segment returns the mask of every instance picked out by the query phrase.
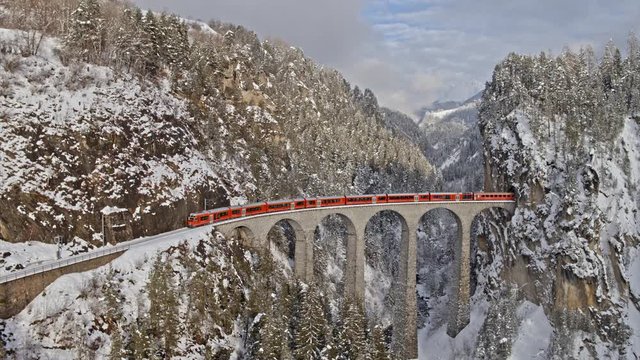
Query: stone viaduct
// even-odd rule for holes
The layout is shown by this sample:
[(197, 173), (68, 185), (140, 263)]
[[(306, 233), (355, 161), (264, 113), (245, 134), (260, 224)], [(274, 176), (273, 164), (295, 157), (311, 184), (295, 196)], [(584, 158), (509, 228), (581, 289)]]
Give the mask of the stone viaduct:
[(458, 234), (455, 249), (455, 278), (457, 282), (451, 309), (447, 333), (453, 338), (470, 322), (471, 228), (474, 219), (480, 212), (492, 208), (502, 208), (512, 213), (515, 208), (515, 201), (460, 201), (456, 202), (392, 203), (316, 208), (265, 214), (251, 217), (232, 220), (217, 224), (216, 228), (226, 236), (246, 239), (256, 246), (268, 247), (267, 233), (280, 221), (286, 221), (295, 231), (295, 240), (294, 271), (298, 278), (308, 283), (313, 282), (313, 245), (315, 230), (322, 220), (329, 215), (336, 215), (342, 218), (347, 227), (346, 252), (346, 262), (344, 276), (345, 289), (344, 295), (364, 304), (365, 284), (364, 274), (365, 264), (365, 228), (372, 217), (383, 211), (393, 211), (399, 215), (402, 225), (399, 272), (399, 287), (400, 299), (396, 299), (396, 307), (393, 319), (393, 352), (401, 358), (417, 358), (417, 330), (416, 279), (417, 229), (423, 216), (434, 209), (446, 209), (453, 213), (457, 222)]

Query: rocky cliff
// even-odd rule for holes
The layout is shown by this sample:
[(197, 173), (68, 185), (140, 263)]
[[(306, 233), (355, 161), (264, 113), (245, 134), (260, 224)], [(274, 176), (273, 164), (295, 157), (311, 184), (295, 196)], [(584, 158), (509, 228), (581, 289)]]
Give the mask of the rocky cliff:
[[(480, 124), (485, 150), (485, 191), (507, 190), (516, 192), (519, 204), (505, 235), (493, 237), (492, 254), (494, 264), (498, 264), (494, 281), (516, 290), (520, 297), (542, 305), (554, 328), (550, 346), (544, 351), (548, 358), (585, 357), (591, 358), (637, 356), (639, 335), (637, 288), (638, 277), (636, 256), (640, 233), (640, 193), (640, 128), (638, 118), (638, 53), (635, 47), (626, 59), (622, 59), (618, 50), (609, 44), (601, 61), (596, 61), (590, 49), (584, 49), (579, 53), (566, 52), (555, 59), (544, 54), (538, 57), (511, 55), (497, 66), (491, 82), (487, 85), (480, 109)], [(486, 346), (496, 350), (500, 343)]]

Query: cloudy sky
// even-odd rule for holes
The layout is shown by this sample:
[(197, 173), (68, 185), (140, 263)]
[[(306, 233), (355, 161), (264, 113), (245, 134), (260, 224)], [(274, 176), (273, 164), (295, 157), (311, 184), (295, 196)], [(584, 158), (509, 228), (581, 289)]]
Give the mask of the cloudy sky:
[(577, 48), (588, 43), (597, 49), (611, 39), (624, 48), (628, 32), (640, 33), (640, 4), (636, 0), (314, 0), (136, 0), (135, 4), (148, 9), (173, 12), (186, 17), (203, 20), (216, 19), (243, 25), (255, 31), (263, 38), (271, 37), (278, 38), (303, 49), (306, 55), (321, 63), (340, 70), (352, 84), (370, 88), (376, 93), (381, 104), (409, 113), (436, 100), (464, 100), (483, 88), (485, 81), (489, 80), (494, 66), (511, 51), (533, 54), (549, 50), (557, 54), (564, 47)]

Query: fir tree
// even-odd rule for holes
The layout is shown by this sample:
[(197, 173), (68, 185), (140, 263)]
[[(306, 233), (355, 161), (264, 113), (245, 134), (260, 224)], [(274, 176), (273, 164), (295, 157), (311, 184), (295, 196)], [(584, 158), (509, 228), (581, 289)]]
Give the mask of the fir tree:
[(384, 338), (384, 334), (380, 325), (375, 325), (372, 330), (370, 352), (370, 358), (373, 360), (389, 360), (390, 358), (386, 344)]
[(120, 25), (116, 30), (113, 36), (113, 44), (114, 48), (113, 59), (114, 63), (128, 72), (137, 67), (143, 57), (141, 39), (142, 14), (139, 8), (133, 9), (125, 8), (119, 20)]
[(321, 358), (326, 349), (326, 336), (327, 322), (324, 316), (323, 307), (320, 294), (315, 290), (317, 286), (310, 286), (304, 288), (302, 292), (302, 305), (300, 313), (300, 327), (295, 339), (296, 346), (295, 353), (295, 358), (299, 360), (308, 360)]
[(124, 351), (123, 337), (122, 332), (117, 324), (111, 332), (111, 347), (109, 355), (109, 360), (120, 360), (127, 357)]
[(149, 357), (150, 342), (147, 333), (147, 327), (148, 329), (146, 318), (139, 319), (130, 326), (129, 331), (131, 339), (128, 348), (129, 357), (135, 360), (139, 360), (148, 359)]
[(153, 76), (157, 75), (160, 70), (162, 65), (164, 45), (165, 43), (166, 35), (152, 11), (148, 11), (143, 18), (142, 37), (142, 49), (141, 53), (144, 55), (143, 69), (142, 67), (143, 74)]
[(109, 325), (109, 329), (111, 330), (111, 344), (110, 359), (120, 359), (124, 356), (123, 341), (122, 335), (119, 324), (122, 318), (122, 303), (120, 295), (120, 285), (116, 278), (116, 274), (112, 267), (110, 268), (103, 286), (103, 290), (106, 306), (105, 308), (106, 312), (104, 316), (105, 320)]
[(181, 70), (186, 68), (190, 51), (188, 32), (186, 25), (179, 20), (176, 16), (172, 15), (166, 18), (164, 22), (165, 31), (164, 32), (167, 36), (164, 53), (166, 54), (166, 62), (169, 67), (175, 70)]
[(103, 33), (104, 20), (101, 16), (101, 10), (98, 0), (81, 0), (77, 8), (72, 14), (68, 32), (64, 40), (65, 52), (71, 56), (86, 62), (99, 62), (104, 43), (104, 31)]
[(339, 359), (357, 359), (362, 357), (367, 353), (366, 330), (366, 321), (363, 308), (348, 300), (343, 306), (342, 323), (338, 338), (339, 354)]
[(156, 259), (147, 287), (150, 302), (149, 315), (149, 329), (156, 337), (157, 341), (154, 345), (156, 354), (165, 357), (171, 357), (178, 340), (179, 323), (178, 310), (178, 298), (177, 293), (173, 284), (172, 269), (170, 261), (163, 262), (160, 256)]

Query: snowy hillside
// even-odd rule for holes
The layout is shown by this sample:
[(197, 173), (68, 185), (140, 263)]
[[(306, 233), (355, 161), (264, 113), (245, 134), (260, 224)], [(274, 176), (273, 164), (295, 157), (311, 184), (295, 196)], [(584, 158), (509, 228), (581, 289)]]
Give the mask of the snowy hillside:
[[(631, 52), (628, 58), (616, 61), (619, 52), (610, 45), (598, 66), (588, 68), (586, 63), (575, 61), (579, 55), (567, 52), (556, 58), (543, 55), (533, 58), (512, 54), (496, 68), (493, 80), (487, 87), (480, 110), (480, 125), (483, 134), (489, 190), (511, 189), (519, 195), (520, 204), (512, 220), (508, 236), (502, 244), (506, 251), (498, 281), (505, 281), (521, 289), (522, 297), (542, 306), (554, 329), (551, 343), (545, 353), (547, 358), (560, 358), (569, 355), (578, 358), (622, 358), (638, 356), (638, 301), (635, 256), (640, 239), (640, 128), (637, 114), (640, 104), (637, 79), (640, 54)], [(547, 86), (565, 86), (548, 93)], [(581, 79), (564, 82), (560, 79)]]
[[(380, 112), (373, 92), (350, 87), (338, 72), (317, 66), (299, 51), (284, 44), (260, 41), (253, 32), (238, 26), (214, 22), (206, 24), (143, 11), (114, 2), (79, 2), (82, 11), (73, 12), (57, 3), (34, 14), (23, 2), (9, 1), (5, 16), (0, 18), (0, 104), (0, 132), (4, 140), (0, 145), (0, 204), (5, 210), (0, 216), (0, 238), (10, 242), (35, 241), (51, 242), (54, 235), (101, 244), (101, 210), (107, 207), (120, 207), (129, 215), (133, 236), (152, 234), (180, 227), (189, 212), (201, 209), (205, 197), (211, 207), (262, 199), (427, 188), (437, 173), (415, 146), (393, 135), (379, 124)], [(68, 19), (67, 28), (55, 22), (36, 47), (29, 39), (40, 39), (30, 26), (37, 26), (46, 14)], [(98, 48), (93, 35), (105, 37)], [(26, 12), (32, 15), (25, 21), (21, 15)]]
[(434, 110), (426, 112), (419, 123), (420, 131), (424, 133), (428, 144), (425, 153), (430, 162), (442, 173), (443, 181), (443, 190), (448, 191), (478, 191), (483, 189), (484, 173), (484, 160), (482, 154), (482, 142), (477, 121), (479, 100), (475, 97), (453, 107), (442, 110)]

